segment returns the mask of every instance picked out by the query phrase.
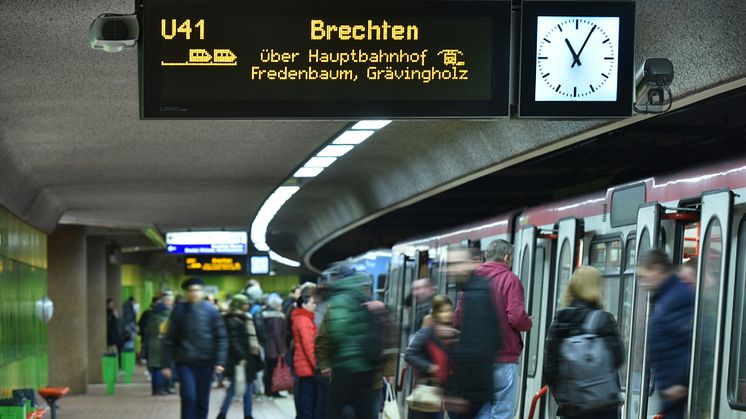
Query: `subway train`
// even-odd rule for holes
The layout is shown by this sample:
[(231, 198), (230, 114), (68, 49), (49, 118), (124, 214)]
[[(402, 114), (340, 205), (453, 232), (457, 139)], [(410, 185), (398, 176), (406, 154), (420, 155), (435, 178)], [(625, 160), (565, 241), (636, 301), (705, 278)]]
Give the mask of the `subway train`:
[[(746, 418), (746, 190), (746, 158), (666, 175), (651, 177), (596, 193), (503, 214), (486, 220), (398, 243), (393, 247), (389, 275), (378, 295), (395, 313), (401, 327), (401, 354), (413, 333), (415, 308), (404, 306), (414, 278), (430, 276), (441, 294), (447, 294), (455, 301), (457, 290), (442, 268), (448, 263), (449, 250), (466, 245), (484, 250), (495, 238), (513, 242), (515, 251), (513, 270), (520, 278), (525, 290), (526, 309), (534, 320), (533, 328), (523, 336), (524, 350), (520, 363), (521, 381), (516, 418), (527, 418), (532, 400), (542, 387), (545, 336), (559, 304), (560, 297), (575, 267), (582, 265), (593, 265), (604, 273), (604, 307), (616, 316), (626, 351), (624, 364), (619, 373), (625, 397), (622, 419), (654, 418), (658, 413), (660, 400), (648, 367), (646, 326), (650, 310), (647, 291), (635, 280), (635, 256), (652, 247), (664, 248), (677, 265), (691, 258), (698, 258), (698, 271), (693, 342), (690, 369), (689, 417), (695, 419), (724, 418)], [(399, 385), (404, 396), (411, 391), (414, 376), (401, 355), (399, 363)], [(549, 394), (541, 399), (534, 418), (555, 418), (556, 406)]]

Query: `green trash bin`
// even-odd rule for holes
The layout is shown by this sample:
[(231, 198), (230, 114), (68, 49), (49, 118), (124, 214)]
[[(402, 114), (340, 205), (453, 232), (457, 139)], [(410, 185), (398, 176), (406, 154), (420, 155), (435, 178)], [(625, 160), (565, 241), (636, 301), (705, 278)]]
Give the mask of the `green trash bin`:
[(124, 383), (131, 383), (135, 371), (136, 361), (135, 355), (134, 351), (130, 350), (122, 351), (121, 356), (122, 369), (124, 372)]
[(103, 375), (103, 379), (107, 387), (106, 395), (113, 395), (115, 392), (115, 385), (117, 381), (119, 368), (118, 363), (118, 356), (115, 354), (104, 354), (102, 358)]

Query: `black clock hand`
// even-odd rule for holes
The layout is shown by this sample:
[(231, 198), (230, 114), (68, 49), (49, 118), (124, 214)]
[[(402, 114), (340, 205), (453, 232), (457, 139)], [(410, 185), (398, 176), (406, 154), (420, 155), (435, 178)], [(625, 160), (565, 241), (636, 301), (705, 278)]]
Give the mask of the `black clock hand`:
[[(590, 37), (594, 31), (596, 27), (596, 25), (594, 25), (590, 31), (577, 55), (578, 59), (578, 65), (580, 66), (579, 58), (583, 51)], [(574, 64), (570, 67), (574, 67), (575, 63), (572, 63)]]
[(580, 60), (579, 62), (579, 57), (576, 53), (571, 45), (571, 44), (567, 38), (565, 38), (565, 41), (573, 57), (573, 63), (571, 67), (572, 67), (577, 63), (579, 67), (581, 64)]

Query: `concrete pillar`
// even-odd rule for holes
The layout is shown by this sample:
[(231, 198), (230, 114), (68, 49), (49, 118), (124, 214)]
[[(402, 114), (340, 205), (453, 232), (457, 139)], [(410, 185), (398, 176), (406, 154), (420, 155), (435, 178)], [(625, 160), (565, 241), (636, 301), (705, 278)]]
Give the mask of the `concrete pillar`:
[(48, 325), (48, 334), (49, 384), (53, 386), (68, 386), (74, 395), (87, 392), (88, 372), (87, 296), (86, 253), (86, 241), (85, 228), (80, 226), (59, 226), (48, 238), (48, 293), (54, 304), (54, 315)]
[(101, 237), (88, 237), (87, 242), (87, 275), (88, 357), (88, 383), (102, 383), (102, 370), (101, 357), (107, 350), (106, 334), (106, 313), (105, 302), (107, 298), (107, 266), (108, 262), (105, 239)]
[(118, 310), (121, 311), (123, 301), (121, 301), (122, 282), (121, 273), (121, 267), (119, 259), (120, 253), (119, 247), (115, 245), (108, 245), (107, 249), (106, 276), (106, 288), (107, 298), (113, 299)]

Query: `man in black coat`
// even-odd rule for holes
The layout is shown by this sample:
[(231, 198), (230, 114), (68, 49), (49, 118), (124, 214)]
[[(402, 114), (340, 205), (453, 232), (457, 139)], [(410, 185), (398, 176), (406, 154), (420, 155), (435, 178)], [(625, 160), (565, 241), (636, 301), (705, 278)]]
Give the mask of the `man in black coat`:
[[(180, 390), (182, 419), (207, 419), (211, 386), (213, 373), (221, 374), (226, 364), (228, 348), (228, 339), (224, 321), (214, 304), (204, 300), (204, 282), (198, 278), (189, 278), (181, 285), (187, 294), (187, 302), (177, 305), (170, 315), (168, 329), (164, 342), (164, 365), (171, 365), (175, 363), (181, 382)], [(171, 369), (165, 368), (162, 373), (167, 380), (171, 377)]]

